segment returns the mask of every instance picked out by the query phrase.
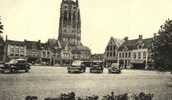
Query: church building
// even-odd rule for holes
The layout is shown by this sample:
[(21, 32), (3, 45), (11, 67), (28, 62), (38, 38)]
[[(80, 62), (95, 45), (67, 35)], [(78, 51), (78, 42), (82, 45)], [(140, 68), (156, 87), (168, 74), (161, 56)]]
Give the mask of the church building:
[[(89, 59), (91, 55), (90, 49), (82, 44), (81, 41), (81, 20), (79, 4), (78, 0), (75, 1), (71, 0), (62, 0), (60, 11), (59, 31), (58, 40), (63, 48), (64, 48), (66, 54), (66, 48), (68, 48), (68, 54), (65, 55), (71, 54), (72, 56), (72, 60), (89, 60)], [(63, 60), (65, 60), (64, 58)]]

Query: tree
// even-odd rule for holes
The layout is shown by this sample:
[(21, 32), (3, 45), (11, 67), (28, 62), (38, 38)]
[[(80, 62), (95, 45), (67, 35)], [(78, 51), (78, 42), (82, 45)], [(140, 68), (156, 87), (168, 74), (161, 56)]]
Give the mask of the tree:
[(1, 15), (0, 18), (0, 34), (4, 33), (3, 32), (3, 26), (1, 20)]
[(165, 21), (164, 25), (161, 26), (159, 31), (158, 32), (157, 36), (154, 37), (154, 43), (153, 41), (154, 46), (153, 51), (154, 52), (153, 56), (156, 68), (161, 68), (162, 70), (162, 68), (166, 70), (172, 70), (172, 20), (169, 19)]

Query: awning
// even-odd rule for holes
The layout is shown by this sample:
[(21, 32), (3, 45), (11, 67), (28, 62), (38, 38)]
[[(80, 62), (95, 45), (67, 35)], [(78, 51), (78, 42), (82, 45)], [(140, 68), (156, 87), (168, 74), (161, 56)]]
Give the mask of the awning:
[(145, 63), (145, 60), (131, 60), (130, 64), (131, 63), (141, 64)]

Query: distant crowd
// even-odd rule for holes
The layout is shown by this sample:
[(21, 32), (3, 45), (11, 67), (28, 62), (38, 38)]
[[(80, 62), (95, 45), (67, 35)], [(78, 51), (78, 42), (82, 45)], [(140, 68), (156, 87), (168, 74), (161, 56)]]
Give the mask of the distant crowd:
[[(83, 97), (76, 97), (75, 92), (72, 92), (68, 93), (63, 93), (59, 95), (61, 96), (57, 97), (53, 98), (54, 97), (48, 97), (43, 100), (152, 100), (153, 98), (153, 94), (147, 93), (149, 94), (147, 94), (143, 92), (136, 94), (130, 94), (126, 93), (118, 95), (115, 95), (114, 92), (111, 92), (111, 94), (109, 94), (105, 96), (104, 95), (101, 99), (98, 95), (87, 96)], [(40, 99), (36, 96), (28, 96), (24, 99), (27, 100), (38, 100)]]

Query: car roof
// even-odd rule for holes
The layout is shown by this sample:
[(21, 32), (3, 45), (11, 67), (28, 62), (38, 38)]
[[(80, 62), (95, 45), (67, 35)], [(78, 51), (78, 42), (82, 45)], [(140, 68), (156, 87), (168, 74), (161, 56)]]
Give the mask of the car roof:
[(24, 59), (15, 59), (18, 61), (27, 61)]

